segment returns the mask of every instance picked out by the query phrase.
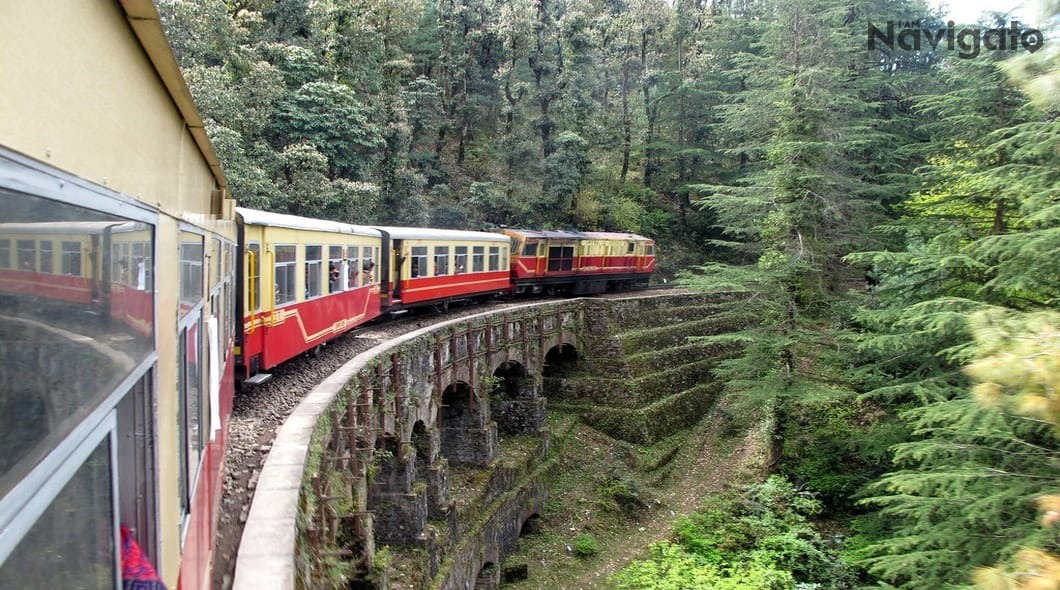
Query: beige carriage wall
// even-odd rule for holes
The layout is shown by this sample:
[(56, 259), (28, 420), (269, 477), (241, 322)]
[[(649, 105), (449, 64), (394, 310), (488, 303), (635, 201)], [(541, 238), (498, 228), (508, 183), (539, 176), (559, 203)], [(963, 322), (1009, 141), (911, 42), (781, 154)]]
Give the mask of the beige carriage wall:
[(228, 196), (216, 156), (207, 140), (200, 119), (161, 28), (155, 6), (148, 0), (5, 0), (0, 3), (0, 78), (5, 81), (0, 97), (0, 145), (91, 182), (135, 198), (161, 210), (158, 229), (158, 269), (173, 269), (157, 275), (158, 409), (161, 573), (171, 587), (175, 585), (180, 565), (179, 505), (176, 486), (178, 470), (176, 415), (178, 272), (178, 227), (181, 220), (235, 240), (234, 203)]

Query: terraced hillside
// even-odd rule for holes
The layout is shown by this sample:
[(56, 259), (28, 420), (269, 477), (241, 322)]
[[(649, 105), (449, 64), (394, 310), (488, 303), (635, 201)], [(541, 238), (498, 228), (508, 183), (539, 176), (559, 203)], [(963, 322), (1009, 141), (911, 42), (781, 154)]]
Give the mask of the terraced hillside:
[(730, 353), (732, 349), (695, 339), (700, 336), (715, 334), (732, 329), (726, 319), (716, 317), (718, 306), (716, 296), (687, 296), (679, 299), (661, 298), (653, 305), (642, 302), (636, 307), (619, 303), (611, 304), (609, 313), (597, 314), (588, 330), (597, 336), (592, 347), (583, 351), (584, 358), (552, 358), (544, 378), (544, 389), (550, 408), (577, 414), (589, 425), (615, 438), (638, 444), (649, 444), (698, 422), (713, 404), (722, 386), (713, 379), (713, 367)]

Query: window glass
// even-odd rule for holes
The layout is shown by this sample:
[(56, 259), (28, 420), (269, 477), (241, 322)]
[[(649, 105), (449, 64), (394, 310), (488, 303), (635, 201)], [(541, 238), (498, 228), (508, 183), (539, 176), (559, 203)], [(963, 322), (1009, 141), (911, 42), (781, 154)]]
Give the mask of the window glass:
[(648, 245), (646, 248), (646, 253), (649, 257), (654, 255), (654, 245)]
[(496, 246), (490, 246), (489, 249), (489, 272), (498, 271), (500, 268), (500, 248)]
[(223, 258), (221, 240), (217, 238), (211, 238), (212, 245), (210, 262), (211, 276), (210, 285), (212, 289), (221, 279), (222, 274)]
[(0, 589), (51, 589), (66, 588), (113, 589), (117, 578), (116, 566), (117, 554), (114, 539), (116, 526), (113, 510), (113, 496), (111, 484), (111, 459), (109, 437), (105, 437), (74, 474), (0, 567)]
[(537, 253), (537, 242), (527, 242), (524, 246), (523, 251), (523, 255), (531, 257), (536, 257)]
[(344, 288), (342, 266), (343, 268), (343, 246), (329, 246), (328, 288), (328, 292), (331, 293), (341, 292)]
[(573, 266), (574, 246), (550, 246), (548, 252), (548, 271), (567, 271), (572, 270)]
[(449, 246), (434, 246), (434, 275), (437, 276), (449, 274)]
[(180, 290), (181, 315), (185, 314), (196, 305), (202, 301), (204, 293), (204, 278), (203, 274), (204, 266), (204, 237), (192, 232), (181, 231), (180, 236), (180, 259), (181, 263)]
[(425, 246), (417, 246), (411, 248), (410, 264), (411, 276), (413, 278), (424, 276), (428, 276), (427, 260), (428, 256), (428, 248)]
[(348, 246), (347, 251), (347, 273), (348, 283), (347, 288), (353, 289), (359, 286), (358, 278), (361, 271), (359, 260), (359, 252), (360, 250), (358, 246)]
[(203, 425), (210, 422), (203, 416), (202, 389), (202, 321), (201, 316), (180, 332), (179, 369), (178, 375), (179, 385), (178, 424), (181, 442), (179, 451), (182, 459), (181, 463), (180, 484), (182, 514), (186, 514), (190, 511), (191, 500), (204, 444)]
[(0, 272), (0, 298), (6, 302), (0, 316), (0, 496), (2, 498), (112, 393), (131, 371), (154, 352), (154, 294), (106, 284), (114, 228), (125, 227), (138, 235), (137, 240), (153, 246), (153, 226), (84, 208), (0, 188), (0, 245), (5, 243), (12, 272), (20, 260), (43, 273)]
[(36, 245), (34, 240), (17, 240), (17, 255), (18, 269), (26, 271), (36, 271)]
[(319, 297), (322, 293), (321, 285), (322, 265), (322, 246), (305, 246), (305, 296), (306, 298)]
[(53, 242), (50, 240), (43, 240), (39, 242), (40, 262), (40, 272), (52, 274), (54, 271), (54, 261)]
[(454, 270), (455, 274), (459, 274), (467, 272), (467, 246), (455, 246), (455, 257)]
[(10, 269), (11, 265), (10, 239), (4, 239), (0, 241), (0, 269)]
[(254, 312), (260, 310), (260, 289), (261, 257), (260, 244), (256, 243), (249, 243), (247, 246), (247, 297), (246, 304), (248, 311)]
[(274, 282), (275, 288), (275, 305), (283, 305), (296, 300), (296, 246), (275, 246)]
[(472, 246), (472, 272), (480, 272), (484, 271), (484, 258), (485, 246)]

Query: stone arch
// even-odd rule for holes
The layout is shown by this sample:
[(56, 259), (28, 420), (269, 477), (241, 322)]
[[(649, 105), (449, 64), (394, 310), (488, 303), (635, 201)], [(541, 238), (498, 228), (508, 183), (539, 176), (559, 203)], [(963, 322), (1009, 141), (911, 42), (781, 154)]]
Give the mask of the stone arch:
[(474, 590), (494, 590), (499, 587), (499, 570), (493, 562), (486, 562), (479, 571), (475, 579)]
[(521, 363), (513, 360), (507, 360), (499, 365), (493, 373), (495, 384), (491, 392), (492, 414), (500, 432), (509, 435), (516, 435), (536, 432), (544, 425), (546, 418), (544, 400), (540, 395), (540, 388), (538, 383)]
[(492, 460), (497, 451), (496, 425), (489, 420), (488, 407), (483, 400), (476, 397), (470, 385), (462, 381), (458, 381), (449, 385), (443, 392), (438, 413), (438, 424), (440, 432), (440, 453), (452, 463), (459, 465), (484, 466)]
[(433, 462), (433, 453), (431, 437), (430, 433), (423, 420), (417, 420), (413, 426), (410, 437), (410, 442), (414, 452), (418, 471), (420, 471)]
[(544, 378), (561, 378), (566, 376), (572, 372), (576, 367), (580, 359), (580, 356), (577, 349), (574, 345), (567, 343), (561, 343), (548, 350), (545, 356), (545, 363), (542, 373)]
[(540, 520), (540, 516), (536, 511), (527, 517), (523, 522), (520, 528), (519, 536), (521, 537), (529, 535), (539, 534), (541, 525)]

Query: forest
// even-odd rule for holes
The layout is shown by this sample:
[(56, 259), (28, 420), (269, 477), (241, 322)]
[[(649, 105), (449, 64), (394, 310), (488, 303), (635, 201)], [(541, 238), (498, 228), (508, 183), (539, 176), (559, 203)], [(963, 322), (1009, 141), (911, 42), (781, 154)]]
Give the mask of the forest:
[[(870, 25), (913, 21), (936, 31), (947, 23), (922, 0), (162, 0), (159, 11), (234, 194), (242, 206), (355, 222), (480, 229), (502, 225), (638, 232), (659, 242), (661, 275), (698, 289), (735, 293), (739, 302), (723, 310), (740, 329), (714, 338), (741, 350), (716, 370), (745, 411), (776, 413), (778, 457), (769, 480), (678, 522), (672, 538), (655, 545), (613, 580), (621, 588), (931, 588), (1060, 589), (1060, 85), (1060, 1), (1046, 0), (1040, 22), (1045, 44), (1035, 50), (982, 50), (973, 59), (926, 43), (918, 50), (866, 45)], [(1010, 15), (985, 13), (979, 29), (1010, 26)], [(844, 531), (839, 546), (825, 543), (822, 522)]]

